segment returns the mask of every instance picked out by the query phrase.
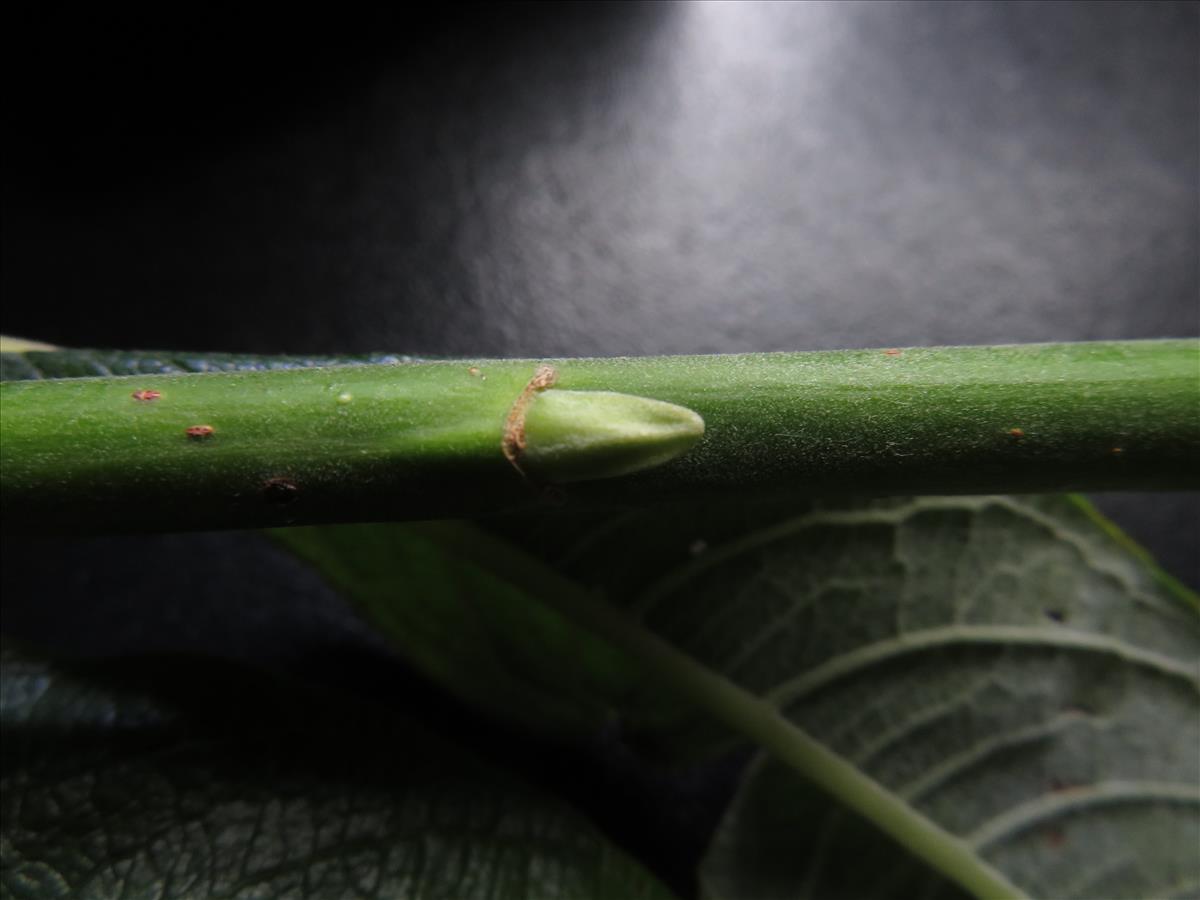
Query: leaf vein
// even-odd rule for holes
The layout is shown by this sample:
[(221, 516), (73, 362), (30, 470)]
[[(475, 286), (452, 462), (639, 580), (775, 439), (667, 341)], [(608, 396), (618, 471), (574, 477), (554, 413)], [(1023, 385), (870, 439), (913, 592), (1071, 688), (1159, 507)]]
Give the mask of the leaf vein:
[(1007, 750), (1054, 736), (1074, 725), (1086, 721), (1089, 717), (1078, 711), (1065, 711), (1044, 722), (1006, 734), (994, 735), (973, 745), (966, 750), (948, 757), (936, 766), (928, 770), (922, 777), (899, 788), (897, 793), (909, 801), (915, 803), (953, 778), (985, 760), (997, 751)]
[(832, 683), (875, 666), (910, 654), (944, 647), (978, 645), (1035, 647), (1096, 652), (1115, 656), (1127, 663), (1143, 667), (1162, 675), (1184, 680), (1200, 694), (1200, 665), (1187, 662), (1104, 635), (1078, 631), (1020, 626), (950, 625), (905, 634), (863, 645), (830, 659), (792, 679), (783, 682), (767, 695), (768, 700), (779, 707), (803, 698)]
[(1006, 840), (1035, 826), (1094, 806), (1127, 803), (1170, 803), (1200, 805), (1200, 787), (1192, 784), (1165, 782), (1135, 782), (1114, 780), (1065, 790), (1040, 796), (1022, 803), (980, 825), (965, 838), (966, 844), (978, 851)]

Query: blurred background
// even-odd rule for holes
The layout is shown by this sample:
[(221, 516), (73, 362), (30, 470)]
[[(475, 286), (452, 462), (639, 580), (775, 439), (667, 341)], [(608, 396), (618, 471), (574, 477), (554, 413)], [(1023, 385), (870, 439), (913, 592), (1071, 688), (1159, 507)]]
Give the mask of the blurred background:
[[(242, 19), (200, 11), (166, 22), (109, 13), (4, 13), (3, 332), (69, 346), (307, 353), (380, 351), (507, 356), (658, 354), (1195, 336), (1200, 333), (1200, 5), (1195, 3), (681, 2), (408, 7), (361, 17)], [(287, 557), (237, 534), (24, 543), (4, 564), (5, 631), (80, 653), (197, 649), (297, 665), (368, 641), (339, 600)], [(1100, 496), (1097, 502), (1193, 587), (1200, 587), (1200, 498), (1168, 494)]]
[(648, 354), (1153, 337), (1198, 333), (1198, 58), (1196, 3), (772, 3), (696, 2), (442, 6), (331, 22), (119, 19), (107, 14), (6, 28), (5, 328), (63, 344), (275, 352), (414, 350), (427, 353), (511, 356)]

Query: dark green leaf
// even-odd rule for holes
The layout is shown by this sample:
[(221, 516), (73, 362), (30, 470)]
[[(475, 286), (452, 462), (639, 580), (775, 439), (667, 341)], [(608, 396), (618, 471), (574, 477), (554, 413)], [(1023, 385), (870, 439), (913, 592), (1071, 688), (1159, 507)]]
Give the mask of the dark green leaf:
[[(492, 526), (509, 544), (453, 526), (427, 534), (423, 554), (442, 554), (446, 566), (472, 565), (505, 583), (503, 593), (473, 581), (469, 593), (480, 605), (513, 601), (505, 629), (460, 628), (456, 655), (523, 656), (522, 681), (551, 697), (567, 665), (539, 641), (540, 658), (523, 649), (522, 618), (534, 623), (539, 601), (559, 610), (595, 597), (626, 608), (648, 630), (687, 652), (746, 699), (764, 698), (787, 717), (795, 744), (808, 734), (872, 781), (879, 796), (934, 833), (933, 842), (964, 849), (969, 867), (998, 872), (1034, 896), (1184, 894), (1200, 874), (1200, 625), (1195, 598), (1147, 563), (1082, 501), (1066, 498), (942, 498), (803, 507), (789, 505), (661, 509), (598, 519), (579, 517), (529, 518)], [(856, 816), (809, 786), (804, 768), (764, 761), (752, 769), (703, 867), (706, 890), (716, 897), (911, 895), (914, 890), (944, 890), (944, 873), (873, 829), (871, 808)], [(667, 705), (668, 681), (646, 683), (624, 697), (608, 688), (634, 675), (599, 684), (598, 699), (650, 738), (675, 739), (686, 732), (694, 752), (719, 746), (730, 734), (701, 739), (707, 715), (679, 703), (674, 718), (646, 714)], [(355, 574), (335, 581), (387, 583), (367, 605), (390, 633), (388, 602), (414, 616), (428, 583), (400, 554), (396, 569), (381, 554), (354, 562)], [(470, 669), (455, 668), (450, 683), (470, 695)], [(574, 634), (572, 647), (587, 646), (586, 635)]]
[(46, 351), (0, 352), (0, 381), (35, 380), (39, 379), (135, 375), (161, 375), (208, 372), (253, 371), (308, 368), (316, 366), (405, 362), (413, 361), (415, 357), (390, 354), (377, 354), (338, 356), (267, 356), (251, 354), (207, 353), (86, 350), (50, 350)]
[(281, 529), (271, 532), (273, 539), (313, 564), (425, 674), (443, 686), (494, 713), (560, 736), (586, 734), (605, 724), (637, 689), (638, 673), (618, 651), (537, 598), (541, 592), (571, 588), (535, 560), (526, 560), (521, 550), (457, 522), (412, 525), (365, 525)]
[[(641, 669), (613, 644), (557, 609), (552, 598), (581, 591), (581, 584), (565, 577), (522, 547), (463, 521), (413, 524), (334, 526), (280, 529), (269, 532), (275, 540), (318, 568), (417, 668), (444, 687), (502, 719), (515, 720), (553, 738), (587, 738), (614, 727), (643, 748), (674, 756), (702, 754), (730, 744), (728, 733), (680, 703), (671, 687), (647, 680)], [(530, 528), (529, 540), (536, 541), (541, 529), (561, 524), (565, 532), (587, 519), (531, 518), (511, 521), (512, 532)]]
[(571, 811), (415, 727), (396, 722), (393, 714), (264, 679), (253, 673), (210, 663), (199, 666), (141, 660), (101, 665), (57, 665), (7, 647), (2, 660), (3, 792), (0, 843), (0, 893), (7, 897), (488, 897), (665, 897), (665, 890)]

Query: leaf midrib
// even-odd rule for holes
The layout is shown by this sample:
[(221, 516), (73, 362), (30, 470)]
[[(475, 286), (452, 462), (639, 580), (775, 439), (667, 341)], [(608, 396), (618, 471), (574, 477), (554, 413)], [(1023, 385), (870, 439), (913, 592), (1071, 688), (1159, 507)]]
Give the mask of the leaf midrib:
[(469, 525), (442, 523), (426, 526), (453, 544), (457, 551), (496, 570), (583, 627), (598, 634), (701, 709), (777, 758), (880, 828), (934, 870), (980, 897), (1021, 897), (1022, 891), (962, 840), (810, 736), (780, 713), (776, 705), (759, 697), (666, 642), (625, 613), (520, 550)]

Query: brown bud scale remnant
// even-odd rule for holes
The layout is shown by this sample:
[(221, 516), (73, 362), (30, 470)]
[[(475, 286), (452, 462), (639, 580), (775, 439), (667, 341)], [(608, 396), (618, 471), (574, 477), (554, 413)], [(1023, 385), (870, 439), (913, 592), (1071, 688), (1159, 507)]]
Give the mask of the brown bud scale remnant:
[(203, 440), (212, 436), (215, 430), (211, 425), (195, 425), (187, 428), (185, 432), (189, 439), (196, 440)]
[(894, 357), (898, 357), (903, 354), (903, 350), (896, 348), (891, 348), (883, 351), (885, 356)]
[(526, 446), (525, 421), (528, 406), (536, 394), (553, 386), (557, 381), (558, 373), (551, 365), (541, 365), (535, 372), (513, 404), (507, 417), (501, 447), (507, 460), (521, 475), (525, 474), (518, 461)]
[(1012, 437), (1018, 439), (1023, 438), (1025, 434), (1024, 430), (1015, 426), (1014, 428), (1009, 429), (1008, 434)]
[(160, 391), (149, 389), (145, 389), (141, 390), (138, 390), (132, 393), (132, 398), (139, 401), (153, 401), (158, 399), (162, 396)]

